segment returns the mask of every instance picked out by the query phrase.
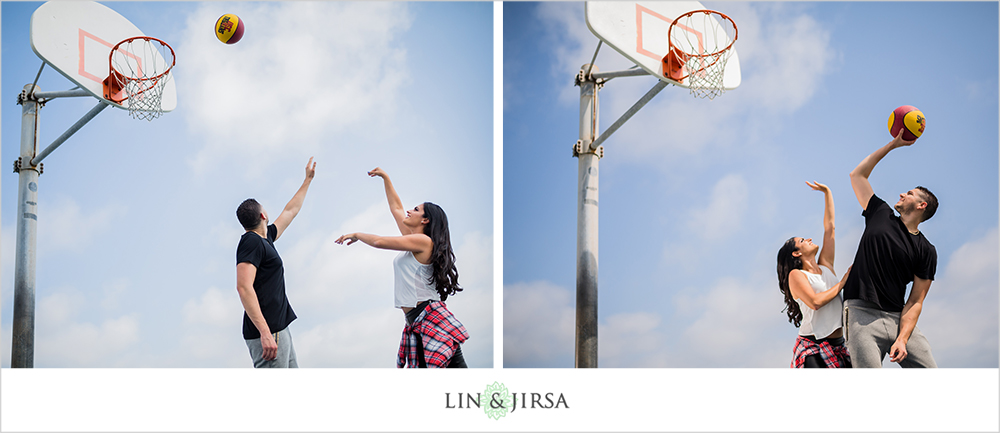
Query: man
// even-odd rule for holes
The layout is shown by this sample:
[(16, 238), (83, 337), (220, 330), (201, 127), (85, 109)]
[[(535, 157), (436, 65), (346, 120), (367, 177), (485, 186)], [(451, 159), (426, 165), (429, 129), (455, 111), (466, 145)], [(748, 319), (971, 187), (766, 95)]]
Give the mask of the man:
[[(915, 142), (902, 140), (902, 129), (894, 139), (862, 160), (850, 174), (851, 183), (865, 218), (866, 226), (859, 244), (852, 270), (847, 278), (843, 291), (845, 300), (844, 319), (848, 350), (854, 367), (880, 367), (886, 354), (902, 367), (936, 367), (928, 341), (916, 326), (923, 303), (935, 274), (937, 259), (936, 249), (919, 230), (919, 224), (933, 216), (938, 206), (937, 198), (925, 187), (918, 187), (902, 194), (894, 207), (899, 213), (898, 218), (885, 201), (876, 196), (868, 179), (875, 165), (893, 149), (910, 145)], [(904, 301), (907, 283), (913, 282), (909, 297)]]
[(297, 317), (289, 304), (285, 291), (282, 262), (273, 244), (282, 234), (301, 209), (304, 199), (315, 173), (315, 164), (311, 157), (306, 166), (305, 180), (273, 224), (269, 224), (268, 214), (258, 202), (251, 198), (244, 201), (237, 209), (237, 216), (246, 231), (240, 240), (237, 250), (237, 289), (245, 312), (243, 318), (243, 334), (255, 368), (297, 368), (297, 362), (291, 336), (287, 327)]

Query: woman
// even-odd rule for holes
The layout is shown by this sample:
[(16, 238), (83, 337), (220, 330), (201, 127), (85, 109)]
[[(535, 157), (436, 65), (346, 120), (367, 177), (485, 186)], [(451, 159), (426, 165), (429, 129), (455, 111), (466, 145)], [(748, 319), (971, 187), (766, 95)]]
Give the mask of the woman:
[(784, 297), (789, 321), (800, 329), (794, 350), (793, 368), (830, 368), (851, 366), (842, 331), (842, 316), (843, 302), (840, 296), (842, 282), (838, 282), (833, 269), (835, 246), (834, 204), (831, 190), (826, 185), (806, 182), (814, 190), (823, 192), (825, 196), (824, 229), (823, 248), (818, 247), (810, 238), (792, 237), (780, 248), (777, 258), (777, 268), (779, 288)]
[(402, 236), (380, 236), (363, 233), (344, 234), (335, 243), (351, 245), (358, 240), (376, 248), (401, 251), (394, 261), (394, 285), (395, 307), (402, 309), (406, 320), (397, 360), (397, 367), (410, 367), (467, 368), (460, 345), (469, 338), (468, 332), (446, 307), (444, 301), (450, 296), (462, 290), (458, 283), (458, 273), (454, 263), (455, 257), (451, 246), (447, 217), (439, 206), (427, 201), (406, 212), (387, 174), (380, 168), (376, 168), (367, 175), (382, 178), (390, 211)]

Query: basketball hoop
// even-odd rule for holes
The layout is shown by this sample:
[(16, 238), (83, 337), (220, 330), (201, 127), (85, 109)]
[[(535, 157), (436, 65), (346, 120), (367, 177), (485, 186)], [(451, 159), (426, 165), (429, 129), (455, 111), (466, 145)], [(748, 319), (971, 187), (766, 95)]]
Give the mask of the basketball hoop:
[[(725, 91), (723, 84), (725, 68), (738, 34), (735, 22), (725, 14), (710, 10), (694, 10), (681, 15), (674, 20), (668, 29), (669, 53), (662, 59), (664, 75), (675, 81), (680, 82), (686, 79), (692, 94), (699, 97), (712, 99)], [(723, 33), (727, 37), (717, 38), (711, 36)]]
[(163, 41), (152, 37), (140, 36), (123, 40), (113, 47), (109, 56), (109, 65), (110, 73), (103, 83), (105, 98), (126, 107), (133, 118), (151, 120), (160, 116), (163, 112), (161, 104), (164, 87), (170, 79), (170, 72), (175, 63), (174, 50)]

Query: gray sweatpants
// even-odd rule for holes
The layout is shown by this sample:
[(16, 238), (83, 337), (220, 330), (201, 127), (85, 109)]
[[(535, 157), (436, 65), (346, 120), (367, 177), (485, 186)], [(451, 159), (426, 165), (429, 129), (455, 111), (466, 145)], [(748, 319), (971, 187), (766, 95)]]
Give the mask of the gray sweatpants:
[(287, 327), (273, 335), (277, 341), (277, 354), (276, 359), (269, 361), (263, 360), (263, 350), (260, 338), (245, 341), (249, 349), (252, 360), (255, 368), (298, 368), (297, 361), (290, 332)]
[[(844, 300), (843, 322), (845, 326), (846, 345), (854, 368), (880, 368), (884, 359), (898, 336), (901, 312), (888, 312), (880, 310), (872, 303), (856, 299)], [(933, 357), (929, 342), (916, 326), (906, 344), (907, 357), (898, 364), (904, 368), (937, 368), (936, 362)]]

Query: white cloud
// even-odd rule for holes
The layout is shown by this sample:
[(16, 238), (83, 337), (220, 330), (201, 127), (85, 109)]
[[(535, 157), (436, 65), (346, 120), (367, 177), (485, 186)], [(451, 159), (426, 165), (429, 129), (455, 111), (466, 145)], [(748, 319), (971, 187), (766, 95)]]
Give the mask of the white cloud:
[(176, 339), (172, 338), (164, 344), (176, 345), (176, 350), (169, 351), (165, 356), (142, 360), (139, 365), (161, 367), (248, 367), (253, 366), (248, 350), (241, 336), (243, 309), (238, 293), (234, 288), (230, 290), (209, 287), (186, 301), (178, 314), (178, 322), (171, 327), (181, 332), (171, 331), (171, 335), (177, 334)]
[(125, 206), (113, 204), (101, 206), (90, 205), (83, 207), (76, 200), (63, 196), (53, 195), (52, 199), (41, 198), (39, 202), (39, 218), (37, 226), (37, 251), (47, 254), (63, 251), (81, 252), (115, 224), (128, 210)]
[[(372, 291), (360, 291), (358, 301), (325, 309), (295, 307), (302, 319), (292, 325), (297, 353), (301, 367), (340, 367), (395, 368), (396, 351), (404, 322), (403, 315), (399, 309), (391, 308), (391, 285), (382, 287), (384, 296)], [(463, 346), (463, 353), (470, 367), (492, 367), (492, 290), (464, 283), (465, 290), (447, 300), (448, 307), (463, 324), (470, 334), (470, 338)], [(386, 265), (376, 273), (391, 277), (391, 258), (375, 261)], [(363, 280), (366, 275), (360, 272), (358, 280)]]
[(572, 367), (574, 354), (575, 316), (574, 298), (569, 290), (544, 281), (504, 285), (504, 339), (504, 367)]
[(671, 367), (671, 359), (678, 354), (671, 354), (668, 345), (668, 338), (661, 326), (662, 318), (657, 314), (638, 312), (640, 313), (626, 313), (610, 316), (599, 328), (599, 367)]
[[(747, 4), (726, 2), (724, 11), (737, 21), (740, 36), (735, 47), (741, 61), (742, 83), (740, 87), (711, 101), (692, 97), (686, 89), (668, 86), (617, 132), (611, 140), (629, 145), (616, 147), (616, 151), (634, 161), (667, 166), (688, 158), (661, 158), (665, 154), (680, 156), (699, 154), (721, 149), (725, 151), (737, 145), (744, 145), (759, 134), (757, 130), (737, 130), (727, 126), (745, 124), (738, 117), (750, 111), (757, 120), (748, 123), (757, 129), (772, 128), (780, 122), (771, 118), (799, 109), (812, 98), (833, 67), (838, 55), (832, 48), (830, 31), (815, 19), (793, 7), (777, 4)], [(550, 30), (545, 43), (550, 45), (555, 59), (552, 63), (555, 77), (569, 84), (581, 66), (591, 60), (598, 41), (586, 25), (582, 3), (548, 2), (539, 6), (538, 14)], [(625, 78), (612, 80), (600, 92), (601, 131), (610, 125), (656, 83), (652, 78)], [(596, 63), (602, 71), (623, 70), (634, 65), (610, 47), (602, 46)], [(565, 85), (560, 93), (560, 104), (574, 105), (579, 103), (579, 87)]]
[(477, 231), (467, 233), (460, 239), (453, 239), (456, 258), (456, 265), (460, 272), (460, 282), (463, 287), (469, 287), (473, 290), (488, 289), (492, 292), (493, 276), (493, 247), (492, 236)]
[[(15, 244), (15, 224), (0, 226), (0, 276), (3, 276), (0, 285), (0, 317), (13, 317), (13, 279)], [(0, 366), (9, 368), (11, 357), (11, 345), (12, 327), (8, 324), (12, 321), (5, 320), (0, 327)]]
[[(238, 241), (245, 231), (235, 217), (235, 213), (228, 213), (224, 215), (229, 219), (219, 218), (215, 224), (206, 221), (204, 225), (191, 226), (191, 237), (200, 241), (196, 246), (206, 256), (202, 259), (197, 261), (197, 269), (207, 275), (225, 276), (230, 285), (224, 287), (231, 287), (235, 293), (235, 260), (235, 249)], [(213, 284), (221, 284), (216, 280)]]
[[(336, 244), (335, 240), (341, 235), (354, 232), (372, 233), (381, 235), (396, 236), (400, 233), (389, 215), (385, 202), (379, 201), (371, 204), (359, 213), (349, 217), (334, 228), (320, 226), (303, 234), (295, 233), (291, 246), (282, 248), (281, 255), (286, 264), (286, 280), (295, 287), (295, 295), (301, 302), (339, 305), (360, 300), (378, 299), (380, 305), (392, 302), (392, 260), (399, 252), (375, 249), (359, 242), (349, 246)], [(460, 239), (452, 238), (462, 287), (474, 286), (490, 288), (492, 284), (492, 238), (477, 232), (469, 232)]]
[(198, 325), (216, 327), (227, 327), (236, 322), (243, 312), (239, 296), (235, 289), (225, 291), (215, 287), (210, 287), (202, 293), (199, 299), (190, 299), (183, 305), (182, 314), (185, 325)]
[(134, 349), (139, 340), (140, 328), (138, 314), (133, 313), (97, 322), (88, 320), (93, 316), (85, 314), (90, 311), (85, 296), (80, 292), (73, 289), (64, 289), (56, 292), (39, 300), (36, 312), (35, 366), (111, 367), (127, 365), (123, 357)]
[[(552, 52), (555, 59), (552, 63), (553, 67), (550, 72), (556, 79), (566, 83), (559, 95), (561, 104), (579, 104), (579, 88), (571, 85), (582, 65), (589, 63), (598, 47), (599, 40), (589, 29), (585, 21), (584, 4), (579, 2), (541, 2), (537, 8), (539, 19), (547, 23), (543, 26), (548, 30), (542, 43)], [(600, 71), (622, 70), (630, 68), (633, 64), (608, 46), (602, 44), (595, 63)]]
[(130, 281), (126, 278), (117, 278), (105, 284), (102, 289), (102, 292), (104, 296), (101, 302), (101, 306), (106, 310), (112, 310), (117, 308), (120, 306), (123, 296), (127, 293), (130, 286)]
[[(16, 253), (16, 224), (10, 224), (4, 225), (0, 229), (0, 275), (8, 275), (12, 277), (7, 280), (12, 280), (14, 265), (14, 257)], [(0, 282), (0, 287), (4, 287), (4, 294), (12, 288), (10, 282)], [(5, 295), (3, 299), (7, 299)]]
[(408, 81), (406, 52), (398, 36), (410, 26), (411, 19), (406, 3), (378, 2), (281, 2), (277, 3), (250, 3), (241, 8), (241, 17), (249, 23), (243, 40), (234, 45), (222, 45), (204, 30), (204, 22), (212, 22), (232, 5), (207, 3), (189, 17), (179, 48), (185, 55), (184, 69), (178, 71), (178, 91), (186, 96), (183, 112), (194, 134), (202, 136), (205, 147), (199, 150), (192, 163), (197, 170), (207, 169), (221, 155), (240, 158), (249, 176), (259, 173), (267, 160), (281, 155), (290, 143), (301, 149), (314, 149), (348, 129), (379, 131), (380, 119), (390, 118), (399, 105), (395, 96)]
[[(711, 367), (784, 367), (789, 364), (795, 329), (785, 323), (777, 290), (769, 290), (773, 283), (760, 276), (755, 276), (744, 281), (724, 277), (706, 288), (690, 288), (671, 298), (669, 308), (663, 312), (632, 311), (615, 314), (599, 320), (599, 365), (603, 367), (675, 367), (688, 368)], [(543, 281), (505, 285), (504, 296), (504, 367), (571, 367), (574, 361), (575, 317), (574, 297), (571, 290)], [(636, 304), (635, 310), (644, 309), (646, 305)]]
[(463, 354), (470, 367), (494, 367), (493, 361), (494, 355), (494, 299), (492, 287), (492, 280), (486, 285), (463, 283), (464, 291), (448, 299), (447, 304), (449, 309), (466, 328), (471, 336), (462, 346)]
[(368, 307), (383, 305), (391, 307), (393, 278), (392, 271), (392, 260), (396, 252), (375, 249), (359, 242), (349, 246), (336, 244), (335, 240), (341, 235), (354, 232), (373, 233), (383, 235), (395, 235), (399, 233), (384, 203), (379, 202), (371, 204), (359, 213), (346, 219), (335, 228), (319, 226), (302, 234), (289, 232), (291, 245), (280, 250), (285, 266), (285, 275), (290, 300), (294, 299), (293, 306), (298, 309), (300, 305), (323, 309), (342, 308), (359, 304)]
[[(249, 368), (253, 365), (249, 354), (249, 350), (241, 336), (240, 315), (230, 318), (230, 326), (225, 328), (221, 327), (201, 326), (185, 326), (183, 334), (175, 341), (170, 341), (171, 345), (174, 349), (162, 354), (142, 353), (144, 358), (131, 364), (146, 367), (190, 367), (197, 368), (210, 367)], [(296, 350), (298, 345), (296, 340)]]
[(812, 16), (795, 12), (794, 8), (786, 8), (776, 4), (753, 8), (746, 4), (732, 3), (733, 15), (739, 16), (740, 36), (737, 49), (745, 63), (741, 65), (745, 76), (741, 88), (746, 88), (742, 99), (753, 103), (755, 107), (784, 112), (795, 110), (803, 106), (821, 86), (823, 80), (830, 72), (837, 55), (830, 45), (831, 33)]
[(960, 247), (947, 259), (947, 263), (941, 266), (943, 257), (939, 257), (939, 272), (926, 297), (917, 326), (928, 338), (939, 367), (998, 366), (998, 330), (998, 302), (998, 265), (1000, 258), (998, 251), (998, 240), (1000, 233), (995, 226), (979, 238), (972, 239)]
[(691, 230), (697, 233), (703, 238), (709, 240), (719, 240), (741, 229), (749, 201), (748, 197), (749, 191), (745, 178), (738, 174), (729, 174), (718, 181), (713, 189), (708, 204), (704, 207), (691, 209), (688, 225)]
[(12, 353), (12, 347), (11, 340), (13, 333), (12, 325), (7, 325), (5, 322), (0, 328), (3, 338), (0, 338), (0, 361), (0, 365), (4, 368), (10, 368)]
[(792, 325), (782, 326), (783, 316), (779, 313), (782, 304), (777, 289), (769, 289), (776, 284), (760, 277), (743, 280), (726, 277), (718, 280), (711, 287), (688, 291), (700, 294), (690, 297), (683, 295), (677, 298), (677, 310), (695, 315), (689, 326), (680, 330), (683, 342), (677, 349), (683, 353), (685, 367), (785, 367), (791, 358), (791, 348), (795, 337), (784, 339), (789, 333), (794, 336)]
[(398, 346), (404, 319), (400, 311), (390, 308), (381, 308), (352, 312), (348, 309), (328, 316), (331, 320), (326, 320), (313, 327), (300, 331), (301, 326), (294, 328), (293, 333), (297, 355), (301, 367), (335, 367), (394, 368)]
[(208, 230), (207, 239), (207, 245), (220, 248), (233, 249), (233, 239), (239, 239), (245, 231), (238, 222), (235, 216), (235, 209), (231, 220), (219, 220)]
[[(623, 154), (633, 158), (644, 158), (659, 165), (685, 159), (684, 157), (700, 153), (715, 147), (725, 148), (730, 143), (745, 138), (744, 132), (725, 127), (739, 114), (733, 102), (698, 100), (688, 95), (688, 90), (668, 86), (625, 125), (632, 125), (615, 133), (616, 142), (629, 144), (620, 148)], [(655, 82), (646, 79), (632, 83), (635, 91), (618, 85), (614, 90), (618, 92), (615, 98), (608, 97), (604, 101), (613, 101), (612, 109), (603, 111), (614, 114), (608, 125), (652, 87)]]
[(957, 249), (952, 255), (946, 265), (945, 270), (946, 275), (955, 277), (957, 283), (971, 283), (997, 277), (996, 273), (998, 262), (998, 230), (995, 226), (980, 238), (971, 240)]
[(463, 353), (470, 367), (493, 367), (494, 347), (494, 302), (493, 279), (493, 247), (492, 236), (477, 232), (470, 232), (458, 239), (452, 239), (455, 246), (456, 262), (460, 275), (460, 283), (464, 290), (447, 300), (448, 307), (463, 324), (470, 334), (470, 338), (463, 346)]
[[(36, 301), (34, 313), (35, 332), (34, 341), (34, 366), (39, 367), (115, 367), (129, 365), (129, 360), (140, 341), (140, 315), (133, 312), (120, 315), (113, 314), (118, 309), (128, 288), (128, 280), (119, 277), (103, 284), (97, 294), (88, 294), (74, 286), (36, 287)], [(5, 324), (3, 340), (8, 347), (3, 353), (6, 358), (4, 365), (9, 366), (11, 327)], [(6, 299), (13, 299), (12, 291)]]
[(173, 331), (171, 335), (178, 334), (176, 339), (172, 338), (164, 344), (176, 345), (176, 349), (154, 359), (143, 359), (141, 365), (161, 367), (202, 367), (206, 366), (225, 367), (248, 367), (252, 366), (248, 350), (241, 336), (243, 308), (236, 289), (226, 290), (215, 287), (209, 287), (184, 303), (177, 317), (178, 321), (172, 328), (181, 332)]
[[(68, 328), (98, 329), (133, 312), (142, 335), (128, 353), (98, 363), (76, 362), (75, 358), (37, 359), (36, 364), (114, 366), (127, 357), (130, 366), (249, 366), (249, 356), (240, 335), (241, 306), (234, 286), (234, 248), (242, 231), (232, 213), (240, 199), (255, 195), (275, 216), (301, 183), (303, 163), (315, 152), (320, 170), (297, 221), (277, 244), (285, 264), (288, 293), (298, 317), (291, 330), (298, 335), (335, 324), (344, 317), (377, 318), (383, 313), (392, 317), (389, 340), (365, 342), (378, 349), (388, 342), (392, 359), (399, 332), (400, 312), (392, 307), (392, 257), (396, 254), (362, 245), (347, 247), (331, 243), (341, 232), (360, 230), (390, 235), (396, 229), (386, 212), (381, 183), (362, 174), (380, 164), (398, 179), (415, 179), (396, 186), (405, 197), (427, 197), (443, 203), (464, 230), (454, 233), (462, 284), (467, 289), (448, 303), (473, 334), (465, 352), (471, 362), (492, 363), (492, 251), (490, 198), (491, 174), (477, 169), (491, 166), (492, 134), (476, 125), (491, 125), (491, 104), (471, 104), (464, 91), (440, 94), (433, 111), (414, 109), (436, 87), (425, 64), (436, 62), (456, 35), (490, 36), (475, 28), (440, 25), (455, 19), (489, 23), (490, 8), (460, 8), (421, 17), (420, 26), (410, 24), (422, 14), (436, 9), (395, 2), (190, 3), (170, 10), (185, 17), (162, 26), (177, 52), (178, 110), (158, 120), (173, 124), (150, 123), (155, 133), (144, 146), (127, 145), (127, 154), (143, 160), (147, 177), (134, 182), (129, 207), (141, 196), (157, 197), (150, 204), (175, 211), (146, 214), (144, 230), (116, 214), (133, 210), (100, 202), (61, 200), (47, 193), (39, 233), (39, 253), (70, 252), (52, 255), (47, 267), (59, 272), (39, 273), (39, 281), (48, 286), (38, 294), (50, 294), (50, 286), (75, 285), (85, 297), (67, 291), (47, 301), (49, 313), (64, 319), (45, 318), (45, 325), (58, 321)], [(208, 29), (221, 13), (237, 11), (250, 25), (242, 42), (229, 46), (217, 42)], [(13, 226), (3, 226), (3, 304), (9, 312), (12, 297)], [(452, 70), (463, 90), (488, 90), (487, 80), (463, 80)], [(466, 107), (456, 116), (443, 116), (437, 107)], [(306, 365), (327, 366), (325, 358), (303, 359)], [(40, 308), (36, 344), (43, 341), (42, 317)], [(113, 259), (91, 267), (88, 263), (113, 253)], [(158, 7), (137, 8), (154, 19)], [(4, 316), (8, 352), (10, 315)], [(446, 43), (427, 52), (429, 40)], [(116, 274), (96, 280), (93, 272)], [(113, 112), (106, 121), (121, 123)], [(486, 218), (465, 218), (485, 212)], [(417, 60), (414, 50), (427, 54)]]
[(36, 323), (40, 326), (45, 324), (60, 325), (66, 324), (77, 318), (78, 314), (83, 310), (87, 299), (78, 290), (62, 288), (64, 289), (57, 289), (50, 295), (41, 297), (38, 301), (36, 310), (37, 318)]
[[(334, 227), (304, 225), (286, 233), (276, 244), (284, 262), (287, 294), (298, 317), (291, 328), (301, 366), (366, 367), (394, 367), (395, 353), (403, 323), (401, 310), (393, 308), (393, 279), (392, 260), (399, 252), (376, 249), (359, 242), (349, 246), (333, 242), (344, 233), (361, 232), (393, 236), (399, 234), (383, 199), (379, 199)], [(448, 307), (466, 327), (472, 337), (462, 348), (470, 367), (492, 367), (493, 333), (492, 238), (476, 231), (452, 239), (461, 283), (465, 290), (447, 300)]]

